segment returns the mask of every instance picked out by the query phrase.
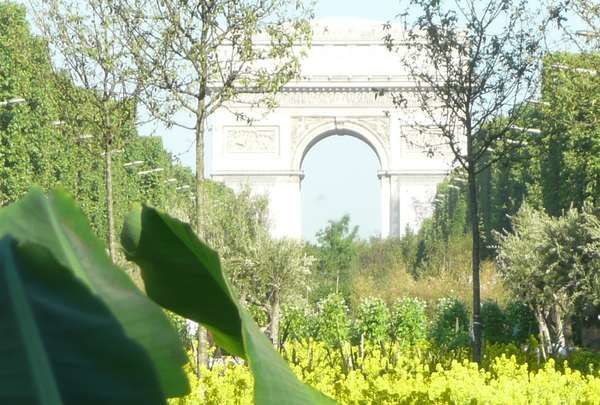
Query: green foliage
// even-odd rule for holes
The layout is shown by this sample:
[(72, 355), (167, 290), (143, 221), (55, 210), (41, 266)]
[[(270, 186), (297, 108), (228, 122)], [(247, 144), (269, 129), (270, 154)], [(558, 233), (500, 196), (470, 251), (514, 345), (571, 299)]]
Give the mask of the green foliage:
[[(598, 275), (600, 268), (600, 220), (594, 209), (588, 203), (580, 210), (572, 208), (556, 219), (525, 205), (513, 219), (513, 232), (497, 236), (500, 242), (497, 259), (498, 269), (506, 284), (518, 299), (530, 306), (537, 314), (540, 331), (547, 335), (545, 345), (565, 345), (565, 326), (577, 306), (592, 306), (596, 304), (600, 295), (600, 280)], [(547, 332), (546, 323), (554, 326), (554, 333)]]
[(346, 214), (338, 221), (329, 221), (328, 225), (317, 233), (318, 260), (315, 283), (320, 289), (316, 293), (317, 297), (321, 297), (331, 292), (340, 293), (347, 297), (349, 293), (349, 273), (350, 267), (356, 256), (356, 242), (358, 229), (356, 226), (350, 229), (350, 217)]
[[(495, 254), (493, 233), (512, 229), (511, 217), (517, 213), (524, 201), (536, 209), (540, 209), (552, 216), (558, 216), (572, 206), (581, 208), (586, 201), (597, 207), (600, 200), (600, 165), (598, 160), (600, 155), (600, 139), (597, 122), (600, 118), (600, 110), (596, 99), (600, 89), (600, 76), (589, 72), (600, 69), (600, 57), (597, 52), (585, 53), (562, 53), (548, 54), (543, 61), (544, 69), (541, 91), (543, 104), (520, 107), (522, 114), (517, 123), (520, 127), (538, 129), (542, 132), (538, 135), (516, 132), (511, 135), (511, 142), (501, 142), (482, 159), (482, 163), (491, 165), (477, 176), (481, 225), (486, 256)], [(462, 183), (455, 181), (454, 185), (460, 189), (448, 188), (448, 183), (441, 183), (437, 193), (432, 217), (424, 222), (418, 235), (414, 251), (415, 263), (411, 269), (418, 275), (428, 268), (427, 264), (439, 269), (447, 266), (444, 261), (448, 238), (465, 231), (468, 224), (465, 190)], [(487, 127), (491, 131), (505, 124), (507, 117), (499, 117)]]
[(600, 354), (596, 352), (584, 350), (576, 350), (568, 354), (568, 363), (570, 367), (583, 373), (591, 374), (595, 374), (597, 375), (600, 370)]
[(517, 343), (522, 344), (526, 342), (530, 336), (539, 334), (537, 323), (534, 315), (528, 306), (521, 302), (515, 301), (510, 301), (505, 308), (505, 315), (507, 324), (511, 330), (510, 331), (510, 336), (513, 341)]
[(423, 301), (416, 298), (403, 298), (396, 301), (392, 309), (389, 333), (392, 340), (407, 346), (412, 346), (427, 338), (427, 328), (426, 305)]
[(0, 188), (0, 205), (5, 205), (20, 198), (34, 182), (48, 188), (59, 180), (66, 187), (72, 186), (76, 180), (76, 162), (70, 153), (71, 143), (69, 139), (64, 139), (59, 128), (52, 125), (54, 121), (62, 119), (60, 111), (61, 95), (58, 90), (48, 55), (48, 51), (43, 41), (30, 34), (24, 6), (4, 2), (0, 6), (0, 95), (0, 102), (14, 98), (26, 99), (24, 103), (11, 106), (0, 106)]
[(364, 339), (370, 342), (381, 343), (388, 340), (388, 332), (390, 321), (390, 313), (384, 301), (377, 298), (366, 297), (361, 302), (357, 310), (353, 325), (353, 331), (355, 336), (355, 340), (360, 341)]
[[(4, 341), (0, 346), (10, 351), (1, 356), (8, 361), (2, 361), (2, 374), (14, 376), (0, 381), (0, 397), (6, 402), (17, 402), (78, 403), (94, 398), (99, 401), (163, 403), (163, 396), (179, 396), (187, 392), (187, 385), (181, 368), (186, 360), (176, 334), (161, 309), (137, 289), (128, 276), (109, 261), (102, 244), (93, 234), (81, 212), (63, 192), (55, 192), (46, 197), (35, 188), (21, 200), (0, 211), (0, 236), (5, 236), (2, 255), (2, 295), (11, 297), (9, 306), (2, 305), (2, 318), (11, 324), (1, 336)], [(73, 373), (73, 364), (78, 364), (78, 373)]]
[(315, 323), (314, 315), (307, 306), (284, 305), (282, 311), (283, 312), (280, 333), (280, 341), (283, 345), (287, 340), (294, 340), (298, 341), (307, 339), (311, 337), (314, 331)]
[[(107, 231), (105, 172), (101, 130), (90, 122), (97, 119), (98, 110), (92, 93), (76, 86), (70, 78), (54, 72), (46, 43), (30, 34), (24, 7), (2, 2), (0, 11), (0, 101), (16, 97), (25, 98), (25, 103), (8, 107), (0, 106), (0, 178), (0, 206), (18, 200), (34, 183), (46, 190), (59, 186), (75, 196), (97, 235), (106, 241)], [(144, 201), (190, 221), (190, 211), (193, 205), (187, 193), (177, 191), (176, 187), (193, 185), (193, 176), (190, 170), (173, 164), (171, 155), (165, 151), (159, 137), (140, 137), (135, 133), (130, 108), (127, 104), (125, 114), (131, 118), (114, 135), (112, 148), (123, 151), (113, 154), (113, 189), (115, 222), (119, 225), (134, 203)], [(137, 172), (162, 167), (162, 172), (139, 176)], [(123, 166), (128, 163), (142, 161), (141, 165)], [(122, 106), (113, 113), (121, 114)], [(178, 182), (166, 182), (174, 177)]]
[(330, 294), (318, 302), (315, 317), (315, 337), (320, 340), (332, 346), (339, 346), (342, 342), (347, 341), (349, 334), (350, 322), (348, 318), (348, 308), (344, 299), (340, 294)]
[(510, 330), (510, 326), (504, 313), (497, 302), (487, 300), (482, 303), (481, 310), (481, 320), (483, 324), (483, 337), (487, 342), (494, 343), (504, 343), (509, 341), (511, 337)]
[(455, 299), (447, 298), (443, 298), (438, 301), (435, 314), (430, 327), (430, 337), (433, 343), (439, 347), (451, 350), (460, 347), (470, 345), (470, 339), (468, 326), (469, 320), (467, 309), (464, 303)]

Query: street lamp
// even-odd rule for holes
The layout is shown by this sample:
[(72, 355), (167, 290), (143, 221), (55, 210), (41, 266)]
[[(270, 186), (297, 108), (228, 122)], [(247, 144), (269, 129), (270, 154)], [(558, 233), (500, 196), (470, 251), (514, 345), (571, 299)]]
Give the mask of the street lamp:
[(123, 167), (128, 167), (137, 166), (142, 164), (145, 162), (142, 160), (138, 160), (136, 161), (128, 162), (124, 164), (123, 163)]
[(588, 38), (589, 39), (596, 38), (600, 38), (600, 33), (598, 32), (592, 31), (580, 30), (575, 32), (575, 35)]
[(150, 174), (164, 171), (164, 168), (154, 168), (156, 169), (152, 169), (144, 171), (137, 172), (137, 175), (140, 176), (146, 175)]
[(4, 101), (0, 101), (0, 107), (7, 106), (11, 106), (25, 103), (26, 101), (25, 99), (16, 97)]
[(523, 132), (527, 133), (531, 135), (541, 135), (542, 133), (543, 132), (539, 129), (531, 128), (526, 128), (514, 125), (511, 125), (510, 128), (511, 130)]
[(578, 68), (570, 67), (566, 65), (562, 64), (551, 64), (550, 67), (561, 70), (565, 70), (572, 71), (579, 73), (587, 73), (595, 76), (598, 72), (597, 71), (592, 69)]

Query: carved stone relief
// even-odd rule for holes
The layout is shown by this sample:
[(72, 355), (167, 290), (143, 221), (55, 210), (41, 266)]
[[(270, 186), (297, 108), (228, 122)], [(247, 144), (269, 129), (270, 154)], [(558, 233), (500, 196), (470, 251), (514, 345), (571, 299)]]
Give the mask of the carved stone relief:
[(257, 126), (255, 127), (225, 127), (226, 149), (227, 153), (240, 153), (263, 154), (279, 154), (279, 127), (271, 126)]
[(433, 212), (433, 205), (431, 201), (427, 199), (420, 199), (415, 197), (411, 197), (411, 204), (415, 214), (415, 225), (421, 224), (426, 218), (431, 216)]

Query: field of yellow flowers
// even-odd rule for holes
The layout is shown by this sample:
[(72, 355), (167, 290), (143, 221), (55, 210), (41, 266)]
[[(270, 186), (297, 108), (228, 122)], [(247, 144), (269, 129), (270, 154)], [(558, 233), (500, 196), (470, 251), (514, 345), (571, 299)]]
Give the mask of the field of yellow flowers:
[[(320, 342), (291, 342), (281, 351), (300, 378), (343, 404), (575, 404), (600, 404), (600, 374), (589, 364), (585, 370), (576, 370), (566, 362), (552, 359), (542, 363), (533, 352), (527, 353), (513, 345), (490, 346), (484, 363), (481, 367), (469, 361), (467, 352), (438, 353), (424, 345), (408, 349), (392, 344), (358, 347), (349, 345), (332, 348)], [(252, 377), (247, 367), (243, 364), (231, 362), (227, 364), (217, 364), (203, 371), (199, 379), (189, 367), (189, 376), (193, 391), (188, 397), (172, 400), (171, 404), (252, 404)]]

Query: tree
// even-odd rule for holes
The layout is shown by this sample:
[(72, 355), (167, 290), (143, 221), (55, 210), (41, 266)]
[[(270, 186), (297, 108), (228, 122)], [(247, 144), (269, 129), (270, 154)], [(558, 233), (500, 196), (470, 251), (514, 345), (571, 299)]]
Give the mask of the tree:
[(211, 242), (212, 246), (220, 253), (223, 263), (224, 270), (228, 276), (242, 303), (249, 307), (257, 306), (262, 307), (264, 303), (264, 294), (262, 269), (269, 243), (268, 212), (268, 202), (265, 197), (253, 195), (247, 187), (236, 193), (222, 183), (206, 181), (203, 188), (203, 199), (206, 209), (201, 220), (204, 224), (204, 233)]
[(302, 296), (302, 290), (298, 291), (298, 287), (306, 284), (310, 274), (310, 269), (314, 258), (306, 253), (303, 242), (287, 239), (270, 240), (262, 247), (263, 259), (261, 265), (261, 272), (263, 280), (263, 285), (268, 304), (269, 328), (271, 339), (275, 347), (279, 347), (279, 327), (281, 316), (281, 307), (283, 303), (291, 302), (293, 297)]
[[(472, 237), (473, 321), (473, 359), (481, 361), (480, 276), (481, 244), (479, 217), (477, 176), (491, 163), (488, 157), (490, 149), (517, 135), (511, 129), (524, 110), (520, 107), (532, 94), (535, 88), (542, 47), (542, 25), (536, 26), (533, 14), (528, 12), (527, 0), (493, 0), (482, 2), (467, 0), (454, 2), (455, 10), (448, 9), (447, 3), (436, 0), (410, 0), (410, 15), (418, 15), (410, 24), (399, 46), (389, 33), (385, 39), (389, 49), (402, 51), (402, 65), (417, 84), (413, 93), (399, 93), (394, 95), (395, 103), (409, 112), (410, 126), (420, 134), (420, 141), (410, 140), (425, 148), (428, 153), (449, 153), (467, 173), (469, 214)], [(420, 110), (426, 117), (418, 116)]]
[(357, 225), (350, 229), (350, 215), (344, 215), (340, 220), (336, 221), (331, 220), (326, 227), (318, 232), (316, 236), (318, 249), (318, 261), (319, 276), (323, 278), (328, 289), (333, 284), (335, 287), (335, 294), (339, 293), (341, 281), (345, 287), (347, 281), (349, 268), (357, 253), (356, 242), (358, 229)]
[[(200, 237), (205, 238), (200, 220), (204, 206), (202, 199), (205, 167), (204, 152), (207, 120), (216, 110), (233, 102), (246, 102), (252, 105), (273, 105), (275, 93), (300, 72), (296, 44), (307, 42), (310, 31), (306, 19), (309, 15), (300, 1), (295, 2), (295, 7), (289, 7), (286, 0), (191, 0), (124, 0), (117, 1), (130, 48), (139, 69), (146, 78), (143, 102), (150, 114), (171, 126), (175, 125), (195, 132), (196, 170), (196, 231)], [(205, 331), (199, 331), (200, 347), (206, 347)], [(206, 363), (206, 351), (202, 349), (199, 362)], [(183, 113), (188, 119), (179, 120), (175, 113)]]
[[(112, 157), (114, 152), (120, 147), (126, 138), (126, 133), (133, 134), (132, 127), (135, 120), (137, 96), (141, 89), (138, 73), (130, 54), (124, 46), (122, 32), (119, 28), (118, 10), (114, 6), (114, 2), (105, 0), (91, 0), (83, 4), (78, 1), (66, 0), (33, 1), (37, 24), (54, 51), (58, 54), (56, 60), (60, 63), (69, 79), (69, 88), (62, 93), (66, 96), (72, 95), (73, 101), (84, 107), (80, 110), (77, 118), (98, 137), (95, 141), (102, 147), (104, 160), (105, 204), (107, 223), (107, 242), (110, 255), (114, 261), (117, 249), (114, 218), (113, 175)], [(73, 89), (72, 84), (78, 87)]]
[(239, 297), (241, 302), (254, 313), (266, 314), (269, 324), (269, 333), (274, 344), (278, 346), (279, 326), (281, 315), (281, 306), (303, 295), (301, 290), (298, 294), (298, 286), (306, 284), (314, 258), (307, 253), (304, 244), (298, 241), (285, 239), (275, 240), (270, 237), (268, 225), (268, 200), (263, 196), (255, 196), (247, 187), (237, 193), (223, 184), (207, 181), (204, 186), (204, 203), (207, 211), (202, 219), (205, 235), (212, 241), (213, 247), (220, 253), (224, 269)]
[(518, 299), (529, 305), (535, 314), (539, 326), (542, 349), (552, 349), (568, 347), (569, 320), (577, 305), (597, 305), (600, 300), (600, 220), (592, 205), (586, 204), (580, 211), (572, 207), (559, 218), (554, 218), (525, 204), (513, 219), (512, 231), (497, 235), (499, 242), (497, 261), (498, 269), (508, 287)]

